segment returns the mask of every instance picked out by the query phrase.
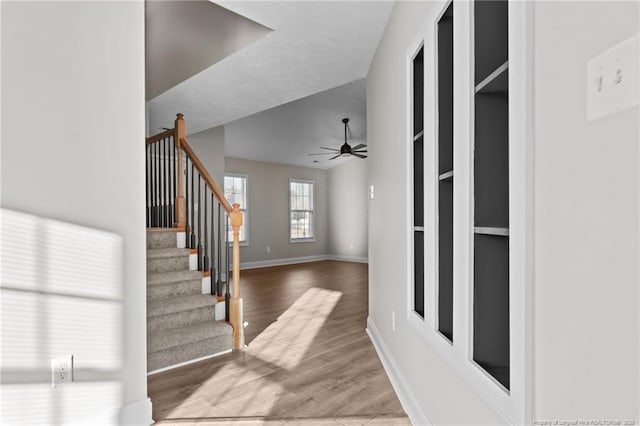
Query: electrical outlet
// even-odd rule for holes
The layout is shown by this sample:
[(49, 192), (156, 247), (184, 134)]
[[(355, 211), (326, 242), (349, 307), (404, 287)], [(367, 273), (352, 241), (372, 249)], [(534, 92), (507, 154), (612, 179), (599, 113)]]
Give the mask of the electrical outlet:
[(391, 312), (392, 328), (392, 330), (395, 331), (396, 327), (395, 315), (395, 311), (393, 309)]
[(52, 359), (51, 363), (52, 383), (52, 387), (56, 387), (64, 383), (68, 383), (73, 382), (73, 355), (70, 355), (53, 359)]
[(369, 197), (372, 201), (375, 197), (375, 192), (374, 194), (375, 188), (374, 190), (374, 185), (370, 185), (369, 192)]
[(271, 252), (271, 247), (269, 246), (266, 247), (266, 252), (269, 253)]

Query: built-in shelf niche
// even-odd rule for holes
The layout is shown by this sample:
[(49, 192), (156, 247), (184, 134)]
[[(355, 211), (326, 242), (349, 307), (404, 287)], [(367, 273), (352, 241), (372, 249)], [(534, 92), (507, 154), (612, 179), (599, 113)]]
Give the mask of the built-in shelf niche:
[(475, 114), (473, 178), (474, 218), (473, 343), (473, 359), (478, 366), (508, 390), (510, 386), (509, 297), (509, 77), (508, 48), (508, 1), (474, 1), (475, 76), (474, 107)]
[(453, 115), (453, 25), (454, 17), (452, 1), (437, 22), (437, 91), (438, 135), (437, 141), (438, 155), (438, 177), (437, 186), (438, 202), (438, 304), (437, 308), (438, 316), (438, 331), (453, 343), (453, 194), (453, 134), (454, 130)]
[(413, 215), (414, 253), (414, 286), (413, 297), (414, 311), (424, 319), (424, 200), (424, 47), (421, 47), (413, 60), (413, 147), (413, 204), (414, 208)]

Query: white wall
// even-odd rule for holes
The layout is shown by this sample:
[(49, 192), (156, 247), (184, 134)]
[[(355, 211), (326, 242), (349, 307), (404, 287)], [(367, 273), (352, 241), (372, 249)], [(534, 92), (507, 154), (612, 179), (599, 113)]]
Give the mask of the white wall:
[[(231, 158), (226, 157), (226, 172), (248, 175), (249, 208), (248, 217), (249, 246), (241, 246), (241, 263), (327, 255), (327, 207), (328, 201), (326, 180), (327, 172), (322, 170)], [(303, 179), (315, 181), (315, 218), (316, 222), (314, 242), (294, 243), (289, 242), (289, 178)], [(271, 246), (271, 253), (266, 252), (266, 246)]]
[[(124, 254), (122, 289), (123, 304), (120, 321), (114, 323), (112, 333), (122, 336), (122, 352), (121, 369), (101, 372), (103, 382), (114, 381), (121, 386), (120, 401), (129, 408), (125, 412), (143, 416), (131, 421), (140, 424), (150, 420), (150, 406), (147, 402), (146, 377), (146, 300), (144, 182), (144, 141), (145, 131), (144, 84), (144, 5), (142, 1), (123, 2), (2, 2), (2, 144), (1, 149), (2, 207), (112, 232), (122, 237)], [(35, 375), (35, 384), (50, 397), (52, 392), (47, 377)], [(28, 423), (31, 406), (37, 404), (36, 400), (22, 399), (24, 423)], [(89, 343), (77, 336), (68, 351), (82, 351)], [(82, 325), (86, 315), (79, 311), (74, 323)], [(71, 404), (79, 407), (84, 401), (75, 399)], [(51, 330), (53, 334), (73, 330)], [(37, 366), (46, 372), (48, 364)], [(61, 421), (73, 420), (58, 416)], [(90, 396), (100, 398), (99, 392)]]
[(367, 160), (352, 158), (347, 162), (328, 170), (328, 246), (329, 254), (339, 256), (337, 258), (366, 260), (368, 253), (368, 209)]
[(534, 419), (634, 419), (640, 421), (638, 322), (639, 300), (639, 166), (640, 121), (637, 107), (591, 123), (586, 121), (586, 61), (640, 31), (639, 2), (601, 2), (537, 2), (535, 6), (535, 270), (534, 305), (535, 378)]
[[(375, 199), (369, 202), (369, 314), (406, 382), (409, 391), (434, 424), (500, 424), (504, 422), (479, 394), (410, 327), (406, 319), (407, 295), (403, 277), (407, 276), (407, 208), (412, 202), (407, 198), (406, 183), (407, 133), (407, 107), (406, 55), (409, 47), (432, 4), (428, 2), (397, 2), (367, 76), (367, 132), (369, 145), (368, 184), (375, 184)], [(395, 311), (396, 329), (392, 331), (391, 310)]]
[(225, 147), (225, 127), (219, 126), (188, 136), (187, 139), (189, 144), (193, 149), (208, 171), (221, 188), (223, 188), (225, 168), (225, 157), (224, 153)]

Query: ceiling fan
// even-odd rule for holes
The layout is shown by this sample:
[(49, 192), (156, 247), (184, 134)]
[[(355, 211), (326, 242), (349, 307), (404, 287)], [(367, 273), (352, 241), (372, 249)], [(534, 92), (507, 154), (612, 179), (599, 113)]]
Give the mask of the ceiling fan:
[(349, 122), (349, 118), (343, 118), (342, 121), (344, 124), (345, 129), (345, 133), (344, 144), (340, 148), (340, 149), (324, 147), (319, 147), (322, 149), (328, 150), (332, 152), (320, 153), (307, 154), (311, 156), (316, 155), (335, 155), (332, 157), (328, 160), (332, 160), (342, 156), (354, 156), (363, 159), (367, 158), (367, 155), (362, 155), (367, 152), (367, 145), (363, 144), (359, 144), (353, 147), (350, 146), (347, 141), (347, 123)]

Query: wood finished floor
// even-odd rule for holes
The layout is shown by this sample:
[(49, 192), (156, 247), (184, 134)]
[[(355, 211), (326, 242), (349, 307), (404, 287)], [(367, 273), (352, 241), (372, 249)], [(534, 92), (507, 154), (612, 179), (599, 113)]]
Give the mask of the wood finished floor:
[(410, 425), (365, 331), (368, 308), (367, 266), (363, 264), (329, 261), (318, 262), (241, 271), (241, 285), (245, 316), (247, 349), (150, 376), (148, 380), (148, 391), (153, 404), (153, 418), (160, 424), (201, 425), (243, 424), (248, 425), (368, 425)]

